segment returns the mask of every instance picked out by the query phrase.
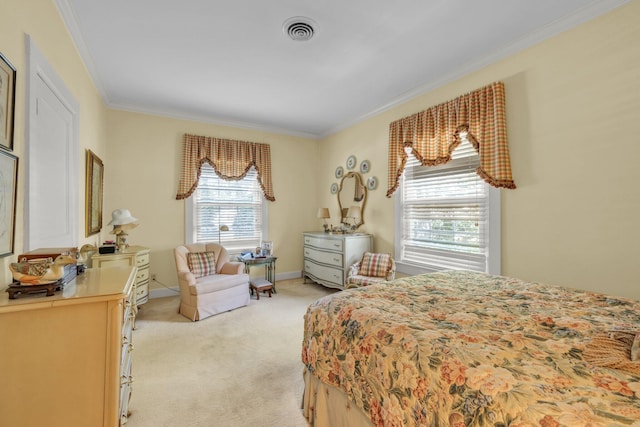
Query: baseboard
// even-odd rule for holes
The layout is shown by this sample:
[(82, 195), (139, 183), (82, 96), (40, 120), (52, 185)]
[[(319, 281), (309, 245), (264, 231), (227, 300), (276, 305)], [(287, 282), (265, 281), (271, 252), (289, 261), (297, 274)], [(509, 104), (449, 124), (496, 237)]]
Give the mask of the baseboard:
[(179, 295), (179, 290), (176, 286), (175, 288), (163, 288), (151, 289), (149, 292), (149, 299), (166, 297)]
[(276, 281), (281, 280), (294, 279), (302, 277), (302, 272), (300, 271), (290, 271), (292, 272), (276, 273)]
[[(179, 295), (179, 289), (177, 285), (174, 287), (164, 287), (160, 288), (150, 289), (149, 294), (149, 299), (166, 297)], [(292, 272), (276, 273), (276, 281), (290, 279), (294, 279), (302, 277), (302, 271), (290, 271)]]

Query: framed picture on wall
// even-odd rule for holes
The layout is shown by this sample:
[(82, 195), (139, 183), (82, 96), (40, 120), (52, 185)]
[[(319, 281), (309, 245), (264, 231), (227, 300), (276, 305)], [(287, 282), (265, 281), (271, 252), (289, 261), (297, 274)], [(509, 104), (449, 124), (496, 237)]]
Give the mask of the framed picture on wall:
[(6, 58), (0, 52), (0, 148), (11, 150), (13, 149), (14, 122), (15, 100), (15, 90), (16, 70)]
[(102, 227), (103, 203), (103, 163), (99, 157), (90, 150), (87, 150), (86, 157), (86, 233), (87, 237), (100, 232)]
[(16, 200), (18, 169), (18, 157), (0, 149), (0, 257), (7, 256), (13, 254), (14, 247)]

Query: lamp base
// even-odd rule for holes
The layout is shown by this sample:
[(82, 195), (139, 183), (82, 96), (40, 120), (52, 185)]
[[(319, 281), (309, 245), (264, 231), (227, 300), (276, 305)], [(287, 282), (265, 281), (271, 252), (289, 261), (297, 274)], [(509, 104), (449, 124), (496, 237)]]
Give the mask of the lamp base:
[(120, 233), (116, 235), (116, 244), (118, 248), (119, 251), (124, 251), (128, 246), (127, 242), (128, 234), (124, 233)]

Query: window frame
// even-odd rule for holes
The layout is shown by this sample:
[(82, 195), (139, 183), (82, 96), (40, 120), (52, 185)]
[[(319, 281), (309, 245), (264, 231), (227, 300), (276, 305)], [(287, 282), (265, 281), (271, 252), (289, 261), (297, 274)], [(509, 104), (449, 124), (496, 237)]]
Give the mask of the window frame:
[[(482, 181), (487, 191), (487, 232), (488, 244), (486, 245), (488, 253), (485, 273), (497, 275), (501, 275), (501, 211), (500, 190), (486, 183), (478, 175), (478, 179)], [(394, 256), (396, 263), (398, 272), (403, 274), (412, 275), (441, 271), (447, 268), (436, 268), (425, 265), (404, 262), (402, 258), (403, 213), (402, 200), (404, 181), (405, 176), (403, 171), (398, 188), (394, 195)]]
[[(195, 238), (196, 234), (195, 214), (196, 210), (196, 189), (192, 195), (185, 199), (185, 242), (188, 244), (205, 243), (203, 242), (197, 242)], [(261, 208), (260, 210), (262, 218), (261, 235), (261, 240), (260, 245), (265, 241), (269, 241), (268, 232), (268, 206), (267, 201), (262, 194), (261, 201)], [(221, 240), (221, 244), (227, 249), (230, 256), (238, 255), (242, 252), (248, 250), (254, 251), (256, 247), (238, 248), (227, 248), (224, 244), (224, 236)], [(256, 185), (260, 186), (256, 176)], [(217, 243), (217, 241), (213, 241), (213, 243)]]

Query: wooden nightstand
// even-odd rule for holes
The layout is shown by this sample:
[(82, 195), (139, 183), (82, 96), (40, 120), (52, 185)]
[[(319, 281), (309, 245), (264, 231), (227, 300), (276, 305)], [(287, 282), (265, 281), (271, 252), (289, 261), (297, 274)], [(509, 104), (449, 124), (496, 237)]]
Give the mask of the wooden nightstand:
[(137, 269), (135, 284), (135, 296), (136, 306), (146, 303), (149, 297), (149, 284), (150, 272), (149, 274), (150, 249), (142, 246), (129, 246), (123, 251), (118, 251), (112, 254), (102, 254), (96, 253), (91, 256), (91, 268), (100, 268), (108, 266), (135, 266)]

